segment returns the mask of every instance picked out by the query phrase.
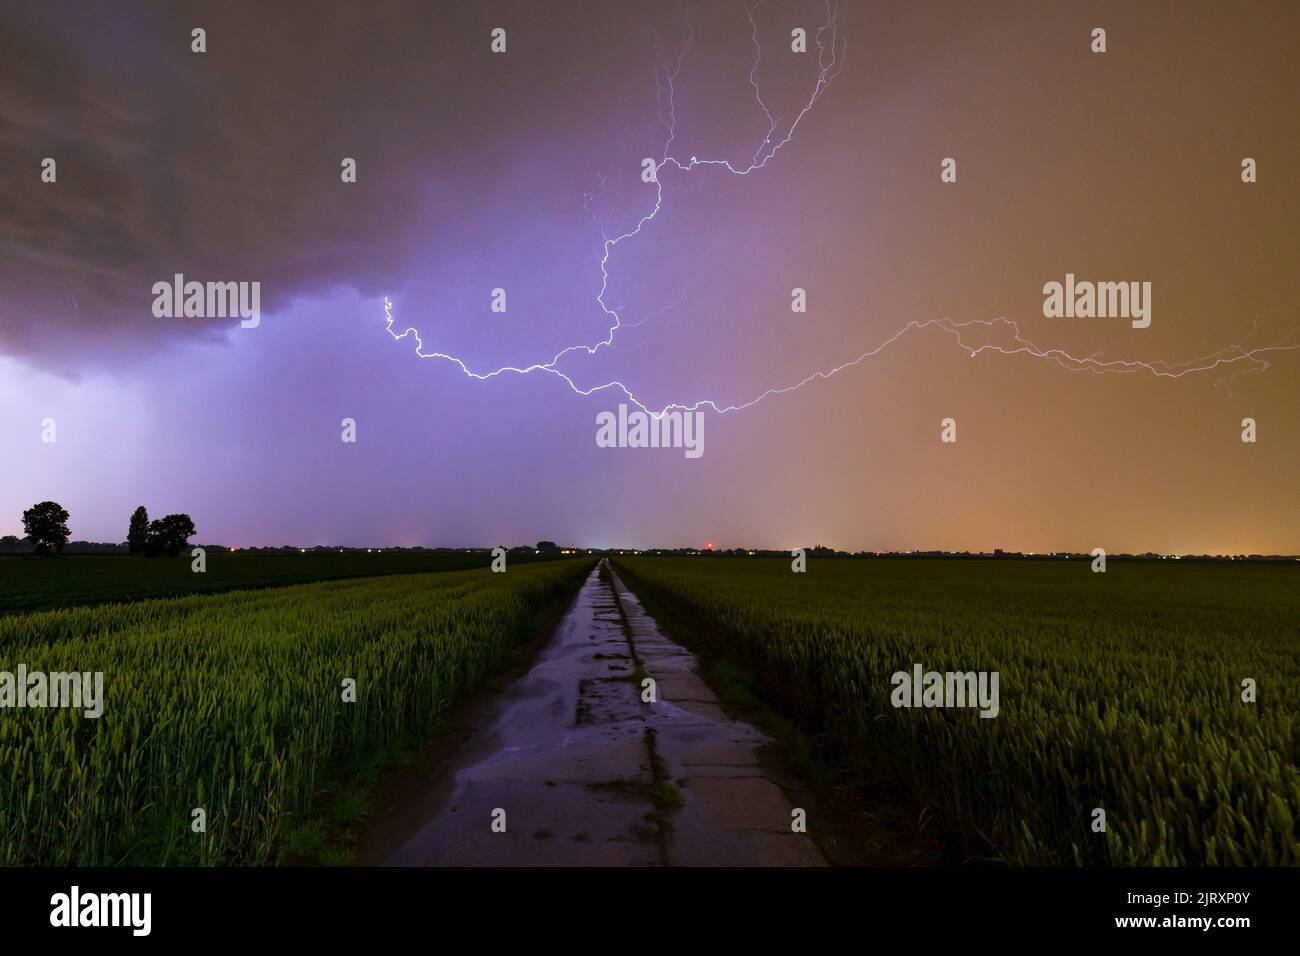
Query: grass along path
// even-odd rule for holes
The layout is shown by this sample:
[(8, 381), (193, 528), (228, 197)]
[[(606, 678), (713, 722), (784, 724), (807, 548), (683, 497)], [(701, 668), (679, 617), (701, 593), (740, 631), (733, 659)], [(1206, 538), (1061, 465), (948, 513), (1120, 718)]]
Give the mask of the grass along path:
[[(810, 561), (806, 574), (791, 573), (789, 560), (640, 557), (614, 561), (630, 588), (696, 622), (688, 647), (738, 663), (755, 678), (765, 701), (857, 768), (904, 798), (963, 847), (965, 856), (1022, 864), (1217, 865), (1294, 865), (1300, 859), (1300, 656), (1300, 568), (1125, 564), (1095, 576), (1084, 562)], [(995, 719), (981, 719), (974, 709), (900, 709), (891, 705), (891, 675), (919, 664), (933, 671), (998, 671), (1001, 678), (1001, 711)], [(1257, 682), (1256, 703), (1241, 700), (1245, 677)], [(1106, 811), (1106, 832), (1090, 828), (1096, 807)]]
[[(262, 864), (301, 857), (313, 842), (299, 830), (326, 795), (335, 794), (348, 771), (375, 770), (389, 756), (426, 742), (448, 704), (510, 661), (510, 653), (579, 588), (593, 562), (575, 559), (515, 567), (503, 575), (481, 570), (364, 579), (0, 617), (0, 670), (104, 672), (103, 716), (93, 720), (72, 709), (0, 709), (0, 865)], [(206, 833), (190, 828), (196, 807), (206, 812)], [(344, 679), (355, 679), (356, 702), (343, 701)]]

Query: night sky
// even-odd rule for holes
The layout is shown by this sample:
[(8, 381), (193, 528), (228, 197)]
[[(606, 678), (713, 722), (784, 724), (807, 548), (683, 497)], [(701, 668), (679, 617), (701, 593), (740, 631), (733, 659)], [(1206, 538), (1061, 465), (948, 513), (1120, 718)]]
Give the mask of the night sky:
[[(754, 50), (746, 4), (729, 2), (6, 3), (0, 8), (0, 534), (21, 534), (20, 511), (54, 498), (70, 510), (73, 539), (123, 541), (129, 514), (144, 503), (153, 514), (191, 513), (199, 541), (231, 545), (481, 545), (551, 540), (582, 545), (1300, 554), (1300, 7), (1294, 3), (842, 3), (834, 31), (822, 33), (833, 77), (783, 147), (743, 176), (689, 159), (726, 160), (743, 170), (770, 127), (750, 81)], [(603, 235), (626, 234), (655, 209), (656, 186), (641, 181), (642, 157), (664, 158), (667, 69), (673, 70), (673, 132), (659, 213), (611, 250), (604, 301), (622, 324), (611, 346), (567, 355), (557, 367), (584, 391), (617, 380), (647, 406), (745, 403), (876, 351), (831, 376), (725, 414), (705, 409), (704, 452), (596, 447), (596, 415), (629, 400), (616, 387), (580, 394), (548, 371), (471, 378), (385, 329), (384, 297), (391, 299), (395, 331), (418, 328), (424, 351), (454, 354), (475, 372), (546, 362), (567, 346), (595, 346), (612, 321), (599, 302)], [(780, 141), (816, 89), (824, 2), (765, 0), (753, 13), (762, 52), (755, 76)], [(257, 281), (261, 285), (261, 326), (241, 329), (237, 319), (155, 318), (152, 286), (179, 273), (198, 281)], [(1092, 281), (1150, 281), (1153, 322), (1044, 317), (1042, 285), (1070, 274)], [(810, 53), (790, 52), (790, 30), (807, 29)], [(957, 443), (940, 442), (940, 420), (957, 420)], [(340, 161), (357, 159), (357, 183), (340, 181)], [(940, 182), (940, 161), (957, 159), (957, 182)], [(791, 289), (807, 289), (806, 313), (791, 312)], [(191, 29), (206, 29), (207, 53), (191, 52)], [(1241, 442), (1242, 418), (1257, 420), (1258, 441)], [(1093, 27), (1105, 27), (1106, 54), (1091, 53)], [(357, 421), (357, 443), (340, 441), (341, 420)], [(41, 182), (41, 160), (57, 160), (57, 182)], [(1258, 182), (1241, 179), (1243, 158), (1258, 161)], [(490, 309), (493, 288), (505, 288), (508, 311)], [(506, 53), (492, 53), (490, 31), (502, 27)], [(55, 443), (42, 441), (42, 421), (54, 419)]]

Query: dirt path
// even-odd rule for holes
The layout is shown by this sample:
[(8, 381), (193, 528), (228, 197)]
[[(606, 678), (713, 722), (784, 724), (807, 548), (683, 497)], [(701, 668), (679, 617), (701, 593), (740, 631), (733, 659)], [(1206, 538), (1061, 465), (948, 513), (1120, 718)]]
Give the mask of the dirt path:
[[(826, 865), (823, 856), (806, 835), (792, 832), (792, 805), (760, 765), (756, 750), (765, 738), (748, 725), (726, 718), (715, 696), (695, 673), (695, 658), (665, 637), (604, 561), (588, 580), (533, 668), (492, 700), (481, 724), (429, 797), (432, 818), (387, 860), (387, 865)], [(656, 681), (657, 701), (643, 703), (641, 682), (647, 675)]]

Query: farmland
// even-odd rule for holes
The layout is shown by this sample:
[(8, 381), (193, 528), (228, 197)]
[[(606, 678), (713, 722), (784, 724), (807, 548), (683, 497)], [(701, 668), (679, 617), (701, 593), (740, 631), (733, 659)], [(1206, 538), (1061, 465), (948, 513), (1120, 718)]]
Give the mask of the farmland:
[[(0, 556), (0, 614), (62, 608), (76, 605), (121, 602), (349, 578), (486, 568), (491, 560), (487, 552), (445, 551), (411, 552), (396, 551), (327, 553), (313, 550), (305, 553), (269, 554), (208, 549), (205, 573), (193, 573), (187, 551), (182, 557), (151, 559), (127, 555), (72, 555), (56, 558)], [(536, 558), (510, 556), (512, 566)]]
[[(1060, 865), (1300, 865), (1300, 568), (1115, 562), (1105, 575), (1090, 573), (1086, 562), (950, 561), (812, 561), (804, 574), (791, 573), (789, 560), (644, 556), (616, 559), (618, 570), (671, 634), (695, 651), (748, 669), (769, 705), (793, 719), (855, 771), (901, 797), (967, 861)], [(891, 705), (891, 675), (919, 664), (936, 671), (997, 671), (1001, 681), (1000, 714), (984, 720), (972, 709), (901, 709)], [(1257, 701), (1243, 702), (1242, 681), (1257, 682)], [(1106, 831), (1094, 831), (1097, 809), (1105, 810)]]
[[(502, 666), (576, 590), (593, 564), (585, 559), (531, 563), (497, 575), (486, 569), (386, 576), (0, 616), (0, 671), (101, 671), (105, 679), (103, 716), (93, 720), (72, 709), (0, 710), (0, 865), (261, 864), (283, 861), (296, 840), (294, 828), (356, 768), (426, 741), (450, 704)], [(355, 702), (344, 700), (347, 679), (355, 680)], [(207, 827), (196, 833), (194, 810), (202, 810)]]

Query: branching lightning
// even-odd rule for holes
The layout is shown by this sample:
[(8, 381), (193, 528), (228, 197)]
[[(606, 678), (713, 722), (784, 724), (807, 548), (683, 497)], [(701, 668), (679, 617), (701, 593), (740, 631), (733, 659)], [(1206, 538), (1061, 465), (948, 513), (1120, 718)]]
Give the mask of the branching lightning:
[(1040, 347), (1024, 337), (1018, 323), (1006, 317), (958, 322), (945, 318), (910, 322), (871, 349), (833, 368), (816, 371), (791, 384), (769, 388), (747, 401), (723, 405), (711, 399), (665, 405), (657, 411), (644, 405), (627, 385), (618, 379), (583, 387), (558, 365), (573, 352), (595, 356), (601, 349), (611, 347), (620, 328), (632, 328), (679, 306), (686, 296), (685, 289), (675, 301), (631, 324), (621, 322), (622, 307), (607, 304), (610, 259), (617, 246), (638, 236), (664, 209), (665, 192), (657, 172), (668, 166), (685, 173), (700, 167), (717, 167), (731, 175), (747, 176), (764, 168), (794, 137), (798, 127), (842, 69), (847, 42), (838, 34), (838, 0), (826, 0), (827, 21), (815, 32), (819, 71), (810, 95), (781, 134), (782, 117), (774, 116), (763, 98), (759, 82), (761, 47), (755, 14), (764, 1), (759, 0), (746, 10), (751, 27), (753, 53), (748, 80), (769, 127), (747, 164), (736, 165), (727, 159), (676, 158), (671, 153), (676, 134), (675, 84), (695, 35), (688, 22), (686, 38), (671, 64), (664, 53), (661, 38), (656, 38), (656, 82), (658, 115), (667, 132), (662, 154), (656, 165), (654, 206), (627, 231), (610, 237), (592, 206), (596, 194), (587, 194), (583, 205), (596, 222), (601, 234), (600, 287), (594, 301), (611, 321), (605, 337), (592, 345), (568, 345), (545, 362), (477, 371), (457, 356), (438, 351), (426, 352), (418, 329), (395, 332), (391, 299), (384, 298), (386, 329), (395, 341), (414, 337), (417, 357), (451, 362), (472, 380), (488, 380), (507, 373), (525, 375), (541, 371), (560, 378), (579, 397), (614, 389), (641, 410), (657, 418), (671, 411), (695, 411), (707, 408), (722, 414), (747, 409), (768, 398), (793, 392), (815, 381), (827, 380), (880, 354), (905, 337), (928, 330), (945, 332), (974, 358), (985, 352), (1007, 355), (1024, 355), (1050, 361), (1071, 372), (1147, 374), (1161, 378), (1177, 378), (1222, 368), (1231, 373), (1216, 379), (1216, 384), (1233, 380), (1237, 375), (1269, 369), (1268, 354), (1300, 350), (1300, 335), (1296, 330), (1265, 344), (1251, 344), (1258, 332), (1259, 315), (1246, 338), (1201, 357), (1178, 363), (1125, 359), (1102, 360), (1099, 353), (1080, 357), (1060, 348)]

